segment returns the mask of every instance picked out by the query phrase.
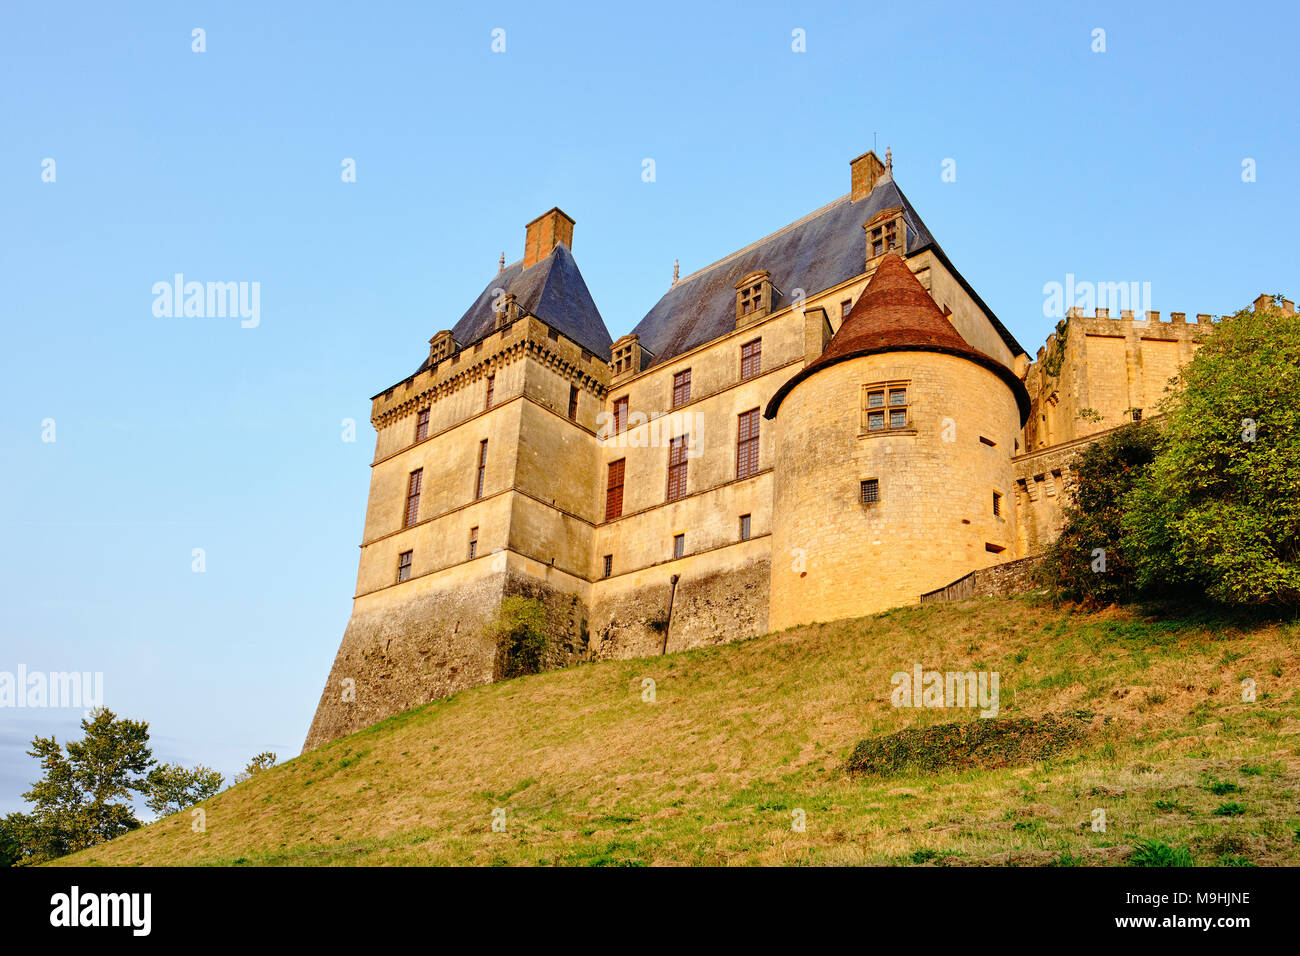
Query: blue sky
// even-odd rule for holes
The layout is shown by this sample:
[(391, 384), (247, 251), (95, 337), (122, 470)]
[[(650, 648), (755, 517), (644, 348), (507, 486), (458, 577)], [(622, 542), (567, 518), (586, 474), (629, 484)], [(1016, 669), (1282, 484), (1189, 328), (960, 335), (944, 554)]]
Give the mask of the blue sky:
[[(525, 222), (556, 204), (576, 219), (573, 251), (614, 338), (630, 329), (667, 288), (676, 258), (684, 275), (848, 192), (848, 160), (874, 145), (893, 148), (896, 178), (955, 264), (1032, 355), (1049, 330), (1042, 286), (1072, 273), (1082, 280), (1151, 282), (1155, 309), (1225, 314), (1273, 291), (1297, 298), (1298, 157), (1292, 5), (1086, 5), (861, 4), (372, 4), (6, 4), (0, 11), (0, 276), (6, 296), (0, 368), (0, 671), (103, 671), (107, 705), (151, 724), (157, 757), (235, 772), (257, 751), (297, 754), (349, 614), (373, 447), (368, 397), (416, 369), (434, 332), (451, 326), (495, 272), (498, 255), (521, 257)], [(194, 281), (260, 282), (260, 325), (243, 329), (236, 318), (156, 318), (152, 285), (180, 273)], [(0, 811), (15, 809), (38, 768), (23, 752), (32, 735), (75, 731), (79, 711), (0, 708)], [(206, 30), (206, 53), (191, 51), (193, 28)], [(343, 159), (356, 160), (356, 183), (341, 182)], [(342, 441), (342, 419), (357, 420), (357, 441)], [(491, 52), (493, 29), (505, 29), (506, 52)], [(206, 571), (192, 572), (192, 549), (205, 549)], [(793, 30), (806, 31), (806, 53), (791, 51)], [(656, 181), (642, 181), (644, 158), (655, 159)], [(1242, 182), (1243, 160), (1254, 159), (1256, 181)], [(55, 160), (55, 182), (42, 182), (44, 159)], [(956, 181), (941, 180), (944, 160), (955, 161)], [(54, 419), (56, 441), (42, 441), (44, 420)]]

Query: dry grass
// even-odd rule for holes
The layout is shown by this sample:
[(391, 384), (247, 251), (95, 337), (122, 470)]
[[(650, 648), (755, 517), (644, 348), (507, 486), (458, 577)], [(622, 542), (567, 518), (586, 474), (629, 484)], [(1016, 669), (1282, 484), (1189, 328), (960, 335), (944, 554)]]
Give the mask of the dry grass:
[[(1191, 849), (1197, 864), (1300, 864), (1300, 659), (1300, 626), (1293, 622), (1231, 623), (1210, 617), (1158, 618), (1117, 611), (1089, 615), (1023, 599), (909, 608), (666, 657), (599, 663), (477, 688), (402, 714), (294, 759), (205, 802), (207, 832), (194, 833), (188, 811), (61, 862), (76, 864), (361, 865), (500, 864), (672, 865), (676, 864), (1121, 863), (1138, 840), (1155, 839)], [(1082, 747), (1033, 765), (887, 778), (850, 778), (843, 769), (850, 751), (862, 738), (975, 717), (972, 711), (892, 708), (890, 676), (919, 663), (936, 670), (991, 670), (1000, 673), (1002, 717), (1089, 710), (1105, 727)], [(1208, 789), (1219, 779), (1244, 787), (1227, 798)], [(1230, 799), (1246, 808), (1242, 815), (1215, 816), (1215, 809)], [(1241, 701), (1244, 676), (1257, 681), (1257, 702)], [(1094, 809), (1106, 810), (1106, 833), (1090, 829)], [(656, 702), (641, 700), (645, 677), (656, 681)], [(493, 810), (505, 810), (505, 832), (492, 832)], [(791, 829), (796, 810), (807, 820), (803, 833)]]

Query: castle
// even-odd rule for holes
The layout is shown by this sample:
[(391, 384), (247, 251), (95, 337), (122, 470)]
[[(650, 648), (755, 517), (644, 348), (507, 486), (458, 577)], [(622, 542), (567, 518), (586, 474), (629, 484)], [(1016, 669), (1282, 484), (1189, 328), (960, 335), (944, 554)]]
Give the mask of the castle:
[(523, 259), (500, 269), (452, 329), (436, 333), (417, 371), (373, 398), (371, 421), (377, 433), (354, 607), (305, 744), (309, 749), (394, 713), (498, 677), (498, 647), (489, 627), (509, 595), (533, 598), (544, 605), (551, 667), (584, 660), (660, 654), (913, 603), (963, 576), (1040, 553), (1058, 531), (1071, 456), (1095, 436), (1155, 409), (1168, 381), (1211, 327), (1209, 316), (1070, 313), (1032, 360), (948, 258), (894, 181), (892, 163), (869, 151), (850, 163), (850, 193), (765, 238), (678, 280), (630, 333), (613, 342), (572, 256), (574, 221), (556, 207), (526, 225)]

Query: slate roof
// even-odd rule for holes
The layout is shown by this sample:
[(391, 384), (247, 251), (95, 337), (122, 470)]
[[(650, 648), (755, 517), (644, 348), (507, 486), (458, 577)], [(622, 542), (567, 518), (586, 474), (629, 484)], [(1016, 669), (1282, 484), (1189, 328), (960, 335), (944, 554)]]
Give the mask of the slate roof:
[(659, 364), (735, 329), (735, 284), (760, 268), (768, 270), (773, 284), (783, 295), (773, 304), (777, 309), (791, 302), (796, 288), (802, 288), (809, 297), (864, 272), (866, 245), (863, 224), (885, 209), (901, 205), (906, 225), (906, 252), (909, 256), (931, 247), (986, 313), (1015, 355), (1024, 351), (950, 263), (928, 229), (891, 177), (887, 175), (868, 196), (855, 202), (846, 195), (782, 229), (680, 280), (650, 311), (634, 329), (642, 346), (653, 353), (652, 363)]
[[(604, 359), (609, 360), (612, 340), (571, 252), (564, 243), (559, 243), (548, 257), (524, 270), (522, 258), (493, 278), (451, 330), (455, 341), (460, 348), (468, 347), (496, 330), (493, 303), (501, 291), (515, 295), (518, 308), (535, 316), (579, 345)], [(427, 360), (417, 372), (427, 367)]]
[(1025, 386), (1013, 371), (992, 357), (968, 344), (957, 331), (900, 256), (892, 252), (885, 255), (857, 301), (821, 355), (779, 388), (767, 405), (765, 418), (774, 418), (784, 398), (797, 384), (823, 368), (855, 357), (892, 352), (938, 352), (967, 359), (992, 371), (1010, 387), (1017, 400), (1023, 426), (1029, 412), (1030, 400)]

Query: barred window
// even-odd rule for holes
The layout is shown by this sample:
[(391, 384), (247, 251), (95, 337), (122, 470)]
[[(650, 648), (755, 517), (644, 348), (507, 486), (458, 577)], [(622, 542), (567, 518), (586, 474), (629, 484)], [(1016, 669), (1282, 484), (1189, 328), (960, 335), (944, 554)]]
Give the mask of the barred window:
[(486, 391), (485, 410), (491, 408), (493, 403), (495, 375), (488, 375), (486, 383)]
[(398, 583), (406, 581), (410, 578), (411, 572), (413, 551), (404, 551), (399, 556), (397, 579)]
[(468, 550), (468, 559), (473, 561), (477, 556), (479, 528), (476, 526), (471, 529), (470, 534)]
[(684, 556), (685, 538), (685, 534), (679, 534), (674, 536), (673, 547), (673, 554), (674, 558), (680, 558)]
[(751, 537), (751, 514), (740, 515), (740, 541), (749, 540)]
[(430, 415), (430, 408), (423, 408), (418, 414), (415, 440), (418, 441), (425, 439), (428, 434)]
[(860, 482), (860, 503), (864, 504), (877, 503), (879, 500), (879, 484), (878, 479), (865, 479)]
[(762, 364), (761, 359), (761, 338), (741, 346), (741, 357), (740, 376), (742, 380), (750, 378), (760, 373)]
[(612, 574), (612, 563), (613, 557), (611, 553), (610, 555), (605, 555), (603, 559), (603, 578), (609, 578)]
[(993, 512), (994, 516), (1001, 516), (1001, 503), (1002, 495), (997, 492), (993, 492)]
[(408, 480), (408, 489), (406, 507), (404, 518), (404, 527), (409, 527), (415, 524), (418, 518), (418, 511), (422, 480), (422, 469), (418, 469), (410, 473)]
[(607, 521), (616, 519), (622, 516), (624, 488), (624, 481), (626, 458), (609, 463), (608, 472), (605, 519)]
[(621, 434), (626, 430), (628, 423), (628, 418), (629, 398), (625, 396), (615, 400), (614, 405), (614, 432), (616, 435)]
[(759, 430), (760, 426), (759, 409), (755, 408), (739, 416), (736, 462), (736, 478), (744, 478), (757, 473), (759, 464)]
[(672, 407), (675, 408), (689, 401), (691, 392), (691, 370), (687, 369), (674, 375), (673, 382)]
[(670, 450), (668, 474), (667, 501), (676, 501), (686, 494), (688, 471), (687, 448), (686, 444), (687, 436), (681, 436), (670, 440)]

